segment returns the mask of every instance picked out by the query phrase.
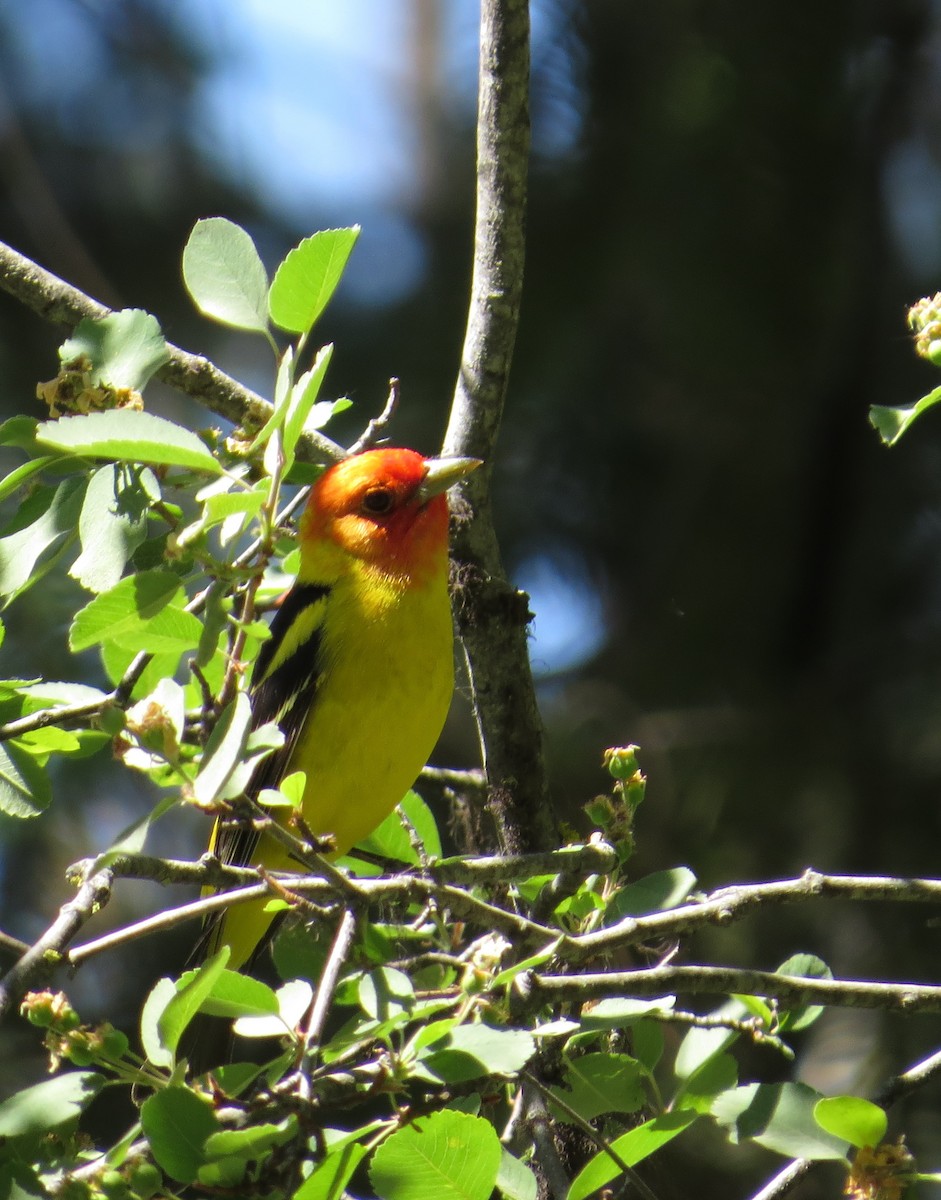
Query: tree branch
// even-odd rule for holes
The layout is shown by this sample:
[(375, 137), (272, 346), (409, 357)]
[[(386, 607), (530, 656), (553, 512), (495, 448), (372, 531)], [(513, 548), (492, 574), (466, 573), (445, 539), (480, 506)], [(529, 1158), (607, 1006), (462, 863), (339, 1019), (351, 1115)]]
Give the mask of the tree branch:
[(82, 885), (74, 898), (61, 907), (58, 917), (49, 928), (6, 973), (0, 981), (0, 1019), (14, 1006), (28, 989), (47, 977), (61, 960), (67, 946), (79, 930), (111, 897), (112, 872), (106, 868), (91, 875)]
[(485, 467), (470, 477), (460, 492), (474, 513), (471, 520), (458, 521), (454, 540), (456, 617), (469, 673), (480, 742), (500, 848), (512, 852), (547, 849), (559, 843), (547, 796), (541, 727), (527, 655), (528, 597), (506, 581), (493, 524), (489, 489), (493, 451), (501, 422), (518, 322), (522, 291), (529, 129), (529, 20), (527, 0), (482, 0), (477, 145), (477, 204), (473, 281), (464, 346), (443, 453), (483, 458)]
[[(168, 342), (169, 360), (157, 373), (158, 378), (199, 401), (217, 415), (250, 431), (260, 429), (270, 416), (273, 409), (268, 401), (237, 382), (204, 357), (192, 354)], [(83, 319), (99, 319), (108, 315), (111, 310), (0, 241), (0, 288), (48, 321), (73, 327)], [(346, 450), (315, 430), (302, 435), (297, 448), (297, 458), (318, 463), (330, 463), (346, 457)]]
[(872, 1008), (909, 1013), (941, 1013), (941, 986), (907, 983), (888, 983), (832, 979), (813, 979), (751, 969), (702, 965), (686, 965), (649, 968), (625, 972), (584, 973), (569, 975), (542, 975), (534, 973), (528, 977), (526, 1003), (537, 1006), (547, 1003), (582, 1003), (593, 999), (622, 996), (654, 996), (675, 992), (687, 994), (745, 994), (773, 998), (790, 1008), (814, 1004), (842, 1007)]

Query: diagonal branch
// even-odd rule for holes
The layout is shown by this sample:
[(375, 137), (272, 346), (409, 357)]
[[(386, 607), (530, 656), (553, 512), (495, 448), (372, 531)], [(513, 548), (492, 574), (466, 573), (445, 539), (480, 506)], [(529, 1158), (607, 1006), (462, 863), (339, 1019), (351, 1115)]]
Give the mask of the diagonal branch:
[[(261, 429), (273, 410), (267, 401), (226, 374), (204, 357), (190, 353), (168, 342), (169, 360), (158, 372), (158, 377), (174, 388), (189, 395), (226, 420), (250, 430)], [(0, 288), (48, 321), (73, 327), (83, 319), (99, 319), (108, 315), (111, 310), (0, 241)], [(298, 458), (313, 462), (330, 463), (346, 456), (344, 449), (317, 431), (308, 431), (302, 436), (297, 449)]]
[(444, 454), (481, 457), (487, 465), (468, 480), (461, 491), (474, 516), (458, 523), (454, 541), (456, 614), (470, 678), (484, 766), (501, 850), (513, 852), (548, 849), (558, 841), (547, 797), (541, 727), (529, 663), (526, 631), (530, 616), (527, 597), (506, 580), (493, 525), (489, 488), (493, 452), (501, 422), (517, 328), (522, 292), (529, 129), (529, 17), (527, 0), (482, 0), (477, 145), (477, 203), (473, 281), (462, 360), (444, 444)]

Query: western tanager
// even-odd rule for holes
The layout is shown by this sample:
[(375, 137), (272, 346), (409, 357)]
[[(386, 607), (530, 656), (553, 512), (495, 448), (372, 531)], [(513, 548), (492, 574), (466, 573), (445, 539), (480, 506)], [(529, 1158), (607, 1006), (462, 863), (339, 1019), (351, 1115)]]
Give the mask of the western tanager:
[[(275, 720), (285, 735), (285, 745), (262, 762), (251, 783), (252, 794), (275, 786), (292, 771), (306, 772), (301, 814), (316, 835), (332, 835), (338, 856), (372, 831), (400, 801), (427, 761), (444, 723), (453, 690), (453, 638), (448, 592), (448, 512), (445, 491), (480, 464), (475, 458), (427, 459), (412, 450), (383, 448), (356, 455), (329, 468), (314, 485), (299, 530), (300, 564), (297, 581), (279, 608), (255, 664), (250, 691), (255, 725)], [(218, 820), (209, 846), (225, 864), (261, 865), (272, 871), (299, 869), (287, 850), (273, 838)], [(217, 919), (205, 942), (212, 951), (225, 944), (231, 948), (229, 966), (236, 969), (251, 958), (273, 920), (261, 901), (234, 905)]]

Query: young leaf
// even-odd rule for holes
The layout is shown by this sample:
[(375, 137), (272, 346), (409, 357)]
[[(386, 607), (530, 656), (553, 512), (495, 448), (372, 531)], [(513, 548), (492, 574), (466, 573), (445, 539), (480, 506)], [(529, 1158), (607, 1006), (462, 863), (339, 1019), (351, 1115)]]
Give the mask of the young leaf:
[(265, 333), (268, 327), (267, 300), (268, 284), (267, 275), (251, 236), (238, 225), (222, 217), (197, 220), (183, 250), (182, 271), (187, 290), (199, 310), (205, 315), (231, 326), (249, 331)]
[(89, 458), (97, 458), (180, 467), (220, 475), (223, 469), (197, 435), (179, 425), (147, 412), (122, 409), (112, 411), (64, 417), (41, 423), (37, 431), (37, 442), (60, 451)]
[(196, 1180), (199, 1169), (206, 1160), (203, 1148), (207, 1138), (219, 1130), (219, 1123), (208, 1101), (200, 1098), (188, 1088), (178, 1085), (170, 1085), (149, 1097), (141, 1106), (141, 1123), (156, 1162), (172, 1178), (181, 1183), (191, 1183)]
[(883, 443), (888, 446), (894, 445), (918, 417), (941, 400), (941, 388), (936, 388), (920, 399), (912, 406), (899, 408), (876, 405), (870, 406), (869, 418), (872, 425), (879, 434)]
[(845, 1140), (858, 1148), (878, 1146), (885, 1137), (887, 1129), (887, 1116), (885, 1110), (868, 1100), (852, 1096), (837, 1096), (820, 1099), (814, 1107), (813, 1114), (818, 1125), (828, 1133)]
[(289, 332), (303, 334), (308, 332), (322, 312), (335, 290), (360, 231), (359, 226), (323, 231), (306, 238), (288, 254), (277, 270), (269, 292), (268, 305), (271, 318), (279, 327)]
[(58, 351), (63, 364), (85, 357), (91, 364), (91, 383), (140, 391), (157, 370), (169, 359), (169, 353), (158, 323), (152, 315), (141, 310), (115, 311), (100, 319), (83, 319)]
[(394, 1133), (376, 1150), (369, 1172), (372, 1185), (381, 1200), (487, 1200), (495, 1184), (502, 1160), (502, 1148), (494, 1128), (488, 1121), (451, 1110), (443, 1110), (417, 1120)]
[(294, 453), (300, 436), (318, 396), (333, 353), (333, 345), (327, 345), (319, 351), (310, 370), (304, 373), (293, 387), (290, 401), (284, 423), (283, 450), (285, 456), (285, 471), (289, 470), (294, 460)]
[[(611, 1143), (612, 1150), (625, 1165), (631, 1167), (642, 1161), (686, 1129), (696, 1118), (698, 1114), (690, 1109), (664, 1113), (627, 1132)], [(621, 1168), (605, 1151), (601, 1151), (589, 1161), (572, 1182), (566, 1200), (583, 1200), (593, 1192), (621, 1174)]]

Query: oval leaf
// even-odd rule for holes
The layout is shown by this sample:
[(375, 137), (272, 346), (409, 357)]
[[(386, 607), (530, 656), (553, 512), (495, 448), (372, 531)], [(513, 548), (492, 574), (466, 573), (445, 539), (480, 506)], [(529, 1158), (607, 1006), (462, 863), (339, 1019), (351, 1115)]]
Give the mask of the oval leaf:
[[(631, 1167), (642, 1161), (686, 1129), (697, 1118), (697, 1112), (687, 1110), (663, 1113), (618, 1138), (611, 1144), (613, 1151), (624, 1164)], [(566, 1200), (581, 1200), (622, 1173), (621, 1167), (603, 1150), (588, 1162), (572, 1182)]]
[(484, 1119), (453, 1111), (443, 1110), (421, 1119), (391, 1135), (376, 1151), (370, 1170), (371, 1183), (381, 1200), (487, 1200), (495, 1184), (502, 1160), (502, 1147), (493, 1126)]
[(836, 1096), (819, 1100), (812, 1111), (818, 1125), (827, 1132), (860, 1148), (878, 1146), (884, 1139), (887, 1129), (887, 1116), (885, 1111), (873, 1102), (855, 1096)]
[(267, 275), (254, 243), (248, 233), (238, 225), (222, 217), (214, 217), (197, 221), (184, 248), (182, 259), (182, 272), (187, 289), (198, 309), (205, 315), (236, 328), (264, 333), (267, 329)]
[(98, 1093), (105, 1082), (105, 1078), (99, 1074), (87, 1072), (70, 1072), (19, 1091), (0, 1103), (0, 1139), (15, 1138), (27, 1135), (40, 1135), (76, 1118)]
[(196, 1179), (198, 1171), (205, 1161), (203, 1147), (208, 1137), (219, 1131), (219, 1124), (208, 1102), (201, 1100), (190, 1089), (177, 1085), (170, 1085), (147, 1099), (141, 1107), (141, 1123), (157, 1164), (171, 1177), (181, 1183), (191, 1183)]

